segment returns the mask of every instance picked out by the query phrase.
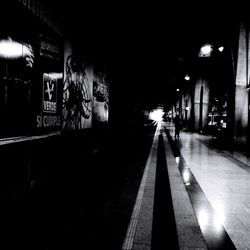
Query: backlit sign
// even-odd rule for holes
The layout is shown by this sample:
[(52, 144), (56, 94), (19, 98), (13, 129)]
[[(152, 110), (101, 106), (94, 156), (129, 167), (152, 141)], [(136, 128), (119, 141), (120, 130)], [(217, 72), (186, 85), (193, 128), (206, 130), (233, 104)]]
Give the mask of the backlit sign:
[(57, 109), (57, 79), (51, 76), (50, 74), (44, 73), (43, 78), (43, 112), (48, 113), (56, 113)]

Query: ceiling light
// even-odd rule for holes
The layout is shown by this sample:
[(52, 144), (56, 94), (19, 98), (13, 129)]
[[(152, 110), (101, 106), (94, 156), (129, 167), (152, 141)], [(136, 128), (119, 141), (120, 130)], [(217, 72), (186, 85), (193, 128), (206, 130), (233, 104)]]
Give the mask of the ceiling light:
[(199, 53), (199, 57), (210, 57), (213, 50), (213, 46), (209, 44), (206, 44), (202, 46)]
[(225, 49), (223, 48), (225, 47), (221, 46), (217, 49), (221, 52)]

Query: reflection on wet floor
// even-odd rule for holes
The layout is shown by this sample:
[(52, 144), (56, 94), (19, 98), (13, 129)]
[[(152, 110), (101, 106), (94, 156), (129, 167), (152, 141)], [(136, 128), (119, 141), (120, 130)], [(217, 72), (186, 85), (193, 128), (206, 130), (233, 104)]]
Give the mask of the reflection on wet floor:
[[(192, 172), (186, 163), (183, 157), (180, 152), (176, 152), (179, 149), (175, 148), (176, 161), (188, 194), (194, 210), (196, 214), (199, 224), (207, 245), (208, 249), (236, 249), (233, 243), (224, 228), (222, 223), (224, 216), (223, 209), (217, 209), (221, 213), (216, 212), (216, 214), (213, 209)], [(166, 130), (171, 145), (173, 148), (174, 143), (168, 131)]]

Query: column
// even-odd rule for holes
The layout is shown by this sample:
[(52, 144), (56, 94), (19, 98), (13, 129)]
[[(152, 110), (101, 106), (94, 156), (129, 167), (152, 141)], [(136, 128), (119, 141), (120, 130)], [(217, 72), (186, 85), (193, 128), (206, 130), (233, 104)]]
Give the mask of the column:
[(205, 77), (200, 77), (196, 82), (195, 86), (194, 95), (194, 129), (197, 131), (202, 131), (203, 127), (208, 123), (208, 118), (209, 98), (209, 86), (208, 79), (204, 78)]
[(248, 38), (246, 26), (244, 23), (241, 23), (240, 29), (239, 40), (238, 53), (238, 57), (236, 69), (235, 94), (235, 107), (234, 139), (236, 143), (241, 144), (245, 144), (247, 141), (247, 137), (248, 115), (248, 92), (246, 89), (248, 82), (249, 75), (248, 50)]

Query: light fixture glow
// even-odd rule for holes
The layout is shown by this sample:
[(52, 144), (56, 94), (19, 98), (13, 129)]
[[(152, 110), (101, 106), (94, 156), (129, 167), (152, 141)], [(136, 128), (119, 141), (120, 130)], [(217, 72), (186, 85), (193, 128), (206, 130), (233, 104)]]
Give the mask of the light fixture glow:
[(188, 81), (190, 80), (190, 79), (189, 75), (186, 75), (184, 79)]
[(211, 45), (207, 45), (201, 48), (201, 52), (204, 54), (208, 54), (211, 53), (212, 49)]
[(22, 44), (14, 41), (10, 39), (8, 40), (1, 40), (0, 43), (0, 57), (3, 58), (7, 58), (14, 59), (27, 56), (34, 56), (33, 53), (31, 46), (27, 46)]
[(178, 92), (181, 90), (177, 89), (175, 90)]
[(221, 52), (224, 50), (224, 47), (222, 46), (217, 49)]
[(199, 54), (199, 57), (210, 57), (213, 50), (213, 46), (209, 44), (205, 44), (205, 45), (201, 47)]
[(56, 79), (62, 79), (63, 77), (63, 73), (56, 72), (55, 72), (48, 73), (49, 76)]

